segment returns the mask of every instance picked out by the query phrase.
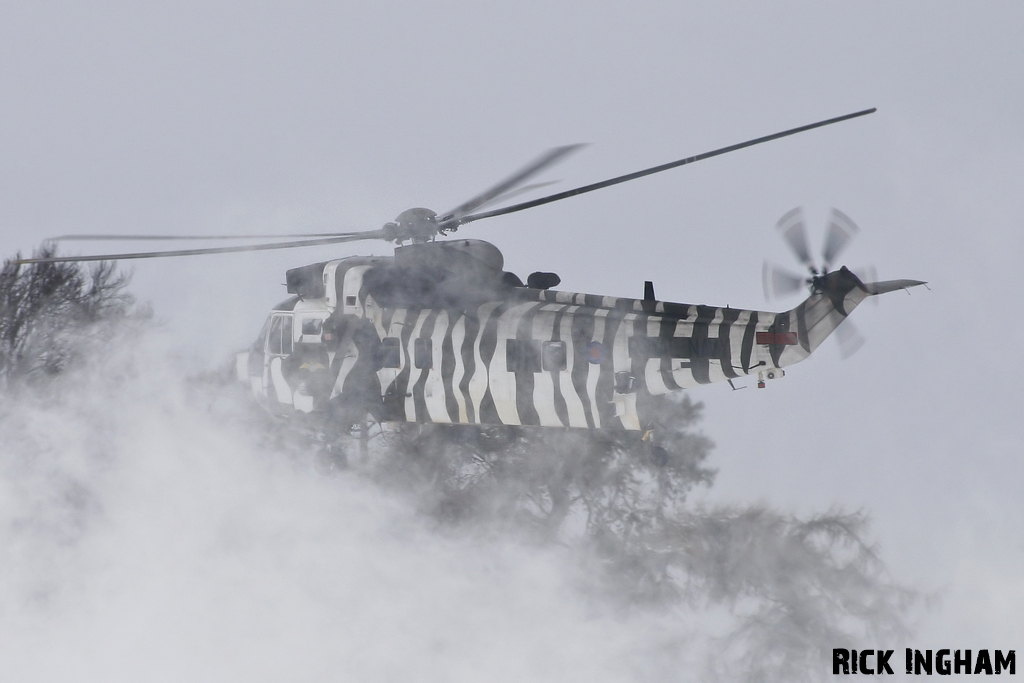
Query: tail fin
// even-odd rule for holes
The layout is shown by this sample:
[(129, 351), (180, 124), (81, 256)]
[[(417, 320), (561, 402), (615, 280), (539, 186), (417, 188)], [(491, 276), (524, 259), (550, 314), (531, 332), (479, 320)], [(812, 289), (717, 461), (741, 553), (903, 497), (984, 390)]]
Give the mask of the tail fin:
[(789, 365), (805, 358), (818, 348), (860, 303), (868, 297), (926, 284), (925, 282), (913, 280), (892, 280), (865, 284), (845, 266), (837, 270), (822, 276), (816, 287), (817, 291), (790, 312), (790, 321), (796, 323), (800, 343), (781, 354), (780, 365)]
[(862, 285), (869, 295), (878, 295), (894, 291), (905, 290), (915, 286), (924, 285), (928, 283), (921, 281), (901, 279), (902, 280), (893, 280), (862, 284)]

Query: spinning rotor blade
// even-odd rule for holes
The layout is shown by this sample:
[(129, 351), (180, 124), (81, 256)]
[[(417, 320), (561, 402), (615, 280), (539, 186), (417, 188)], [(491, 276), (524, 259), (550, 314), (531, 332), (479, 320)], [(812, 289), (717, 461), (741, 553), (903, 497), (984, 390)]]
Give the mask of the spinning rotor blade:
[(839, 344), (841, 357), (845, 360), (852, 356), (862, 347), (865, 342), (864, 337), (859, 333), (851, 320), (847, 318), (836, 328), (835, 332)]
[[(531, 177), (562, 159), (567, 155), (581, 148), (583, 144), (575, 144), (553, 148), (544, 153), (529, 164), (507, 178), (438, 218), (438, 223), (442, 224), (442, 229), (453, 229), (463, 222), (462, 218), (473, 211), (502, 197)], [(450, 228), (445, 224), (453, 224)]]
[[(410, 209), (401, 213), (396, 220), (385, 224), (381, 230), (352, 233), (323, 233), (280, 235), (217, 235), (195, 236), (151, 235), (63, 235), (55, 240), (123, 240), (254, 239), (289, 237), (314, 238), (277, 243), (228, 247), (70, 257), (19, 261), (19, 263), (88, 261), (153, 258), (269, 250), (322, 245), (369, 239), (381, 239), (398, 243), (411, 239), (415, 242), (431, 240), (438, 234), (456, 230), (460, 225), (485, 218), (516, 212), (610, 186), (780, 138), (873, 113), (876, 109), (872, 108), (768, 135), (632, 173), (521, 203), (475, 214), (469, 213), (499, 200), (542, 185), (520, 187), (526, 180), (582, 146), (577, 144), (554, 148), (546, 152), (510, 177), (439, 217), (427, 209)], [(809, 257), (801, 259), (810, 266)], [(805, 237), (801, 243), (806, 247)]]
[(478, 208), (483, 208), (497, 203), (502, 202), (538, 189), (544, 187), (556, 184), (561, 181), (555, 180), (543, 182), (535, 183), (510, 190), (486, 202)]
[(873, 113), (876, 108), (861, 111), (772, 134), (657, 166), (555, 194), (503, 208), (462, 217), (458, 224), (464, 224), (482, 219), (520, 211), (537, 206), (600, 189), (716, 156), (802, 132), (824, 126)]
[(806, 278), (792, 273), (765, 261), (763, 265), (763, 287), (765, 300), (777, 299), (804, 289), (806, 282)]
[(323, 245), (368, 239), (384, 239), (383, 231), (366, 231), (368, 232), (316, 239), (264, 244), (181, 250), (97, 255), (56, 257), (37, 259), (24, 259), (13, 262), (17, 264), (75, 262), (139, 259), (202, 255), (285, 249), (298, 247)]
[(831, 212), (823, 253), (824, 271), (828, 271), (835, 258), (847, 245), (852, 238), (859, 230), (855, 223), (847, 216), (837, 209), (833, 208)]
[(58, 236), (48, 239), (52, 241), (161, 241), (184, 240), (217, 240), (250, 239), (312, 238), (329, 237), (336, 237), (358, 235), (362, 233), (312, 233), (308, 234), (291, 233), (287, 234), (247, 234), (225, 235), (195, 235), (191, 236), (175, 235), (116, 234), (75, 234)]
[(784, 239), (800, 262), (814, 273), (813, 263), (811, 259), (801, 207), (797, 207), (784, 214), (775, 227), (781, 232)]

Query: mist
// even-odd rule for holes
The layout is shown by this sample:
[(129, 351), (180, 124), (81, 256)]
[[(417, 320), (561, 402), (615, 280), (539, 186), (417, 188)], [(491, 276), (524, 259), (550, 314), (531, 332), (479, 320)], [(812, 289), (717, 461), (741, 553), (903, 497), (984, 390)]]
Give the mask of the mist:
[(393, 680), (400, 677), (424, 680), (620, 679), (632, 653), (656, 645), (652, 621), (634, 620), (629, 626), (573, 597), (571, 563), (555, 549), (524, 548), (502, 539), (470, 539), (442, 532), (403, 502), (349, 473), (327, 473), (312, 460), (269, 447), (235, 414), (238, 406), (211, 404), (208, 397), (189, 390), (182, 370), (150, 342), (144, 350), (121, 350), (103, 364), (82, 373), (47, 400), (3, 405), (2, 581), (0, 587), (1, 658), (9, 680)]
[[(932, 290), (890, 295), (854, 314), (867, 343), (848, 361), (829, 346), (764, 391), (711, 385), (690, 393), (706, 406), (699, 431), (717, 443), (706, 464), (718, 474), (686, 497), (690, 511), (765, 511), (763, 520), (810, 520), (833, 511), (867, 516), (858, 532), (888, 569), (888, 582), (922, 596), (908, 635), (867, 646), (1014, 648), (1021, 642), (1024, 443), (1018, 391), (1024, 324), (1013, 311), (1023, 241), (1021, 4), (736, 2), (704, 6), (659, 2), (626, 5), (441, 3), (356, 5), (213, 2), (146, 8), (115, 0), (85, 5), (58, 1), (0, 6), (0, 256), (29, 252), (45, 238), (72, 232), (192, 234), (376, 229), (409, 207), (451, 208), (553, 145), (592, 143), (549, 177), (565, 189), (843, 113), (877, 106), (869, 117), (548, 206), (470, 225), (457, 235), (494, 241), (514, 272), (554, 271), (571, 291), (637, 297), (652, 279), (662, 300), (761, 308), (761, 261), (793, 263), (771, 226), (794, 206), (805, 206), (814, 247), (831, 206), (849, 215), (862, 228), (844, 264), (876, 266), (879, 277), (927, 279)], [(229, 392), (198, 390), (195, 380), (253, 342), (270, 306), (284, 298), (284, 270), (344, 255), (391, 252), (386, 245), (145, 262), (134, 267), (133, 293), (153, 305), (161, 330), (138, 347), (118, 346), (44, 395), (0, 396), (0, 662), (19, 680), (425, 678), (695, 678), (746, 615), (729, 602), (622, 608), (587, 554), (499, 527), (447, 525), (416, 493), (361, 469), (325, 470), (298, 442), (269, 429)]]
[[(432, 439), (436, 452), (394, 436), (374, 439), (365, 455), (350, 442), (347, 461), (325, 455), (306, 425), (271, 417), (249, 399), (224, 368), (204, 369), (181, 357), (174, 339), (148, 321), (121, 317), (100, 336), (89, 326), (76, 329), (84, 353), (55, 377), (10, 386), (0, 405), (0, 567), (0, 657), (14, 680), (369, 680), (663, 680), (756, 679), (784, 674), (795, 680), (816, 680), (831, 646), (874, 635), (900, 636), (913, 593), (888, 582), (881, 561), (859, 549), (863, 518), (834, 512), (804, 523), (760, 506), (676, 509), (670, 526), (644, 526), (637, 518), (666, 516), (639, 461), (613, 459), (604, 472), (580, 435), (542, 436), (514, 450), (489, 454), (499, 475), (470, 487), (460, 467), (486, 458), (472, 445), (459, 449), (442, 430)], [(696, 458), (674, 466), (684, 473), (668, 503), (678, 508), (690, 487), (711, 485), (714, 472), (699, 465), (712, 444), (690, 428), (699, 423), (700, 408), (684, 402), (676, 437)], [(553, 491), (551, 480), (593, 481), (608, 481), (573, 493), (584, 504), (543, 519), (542, 491)], [(838, 606), (816, 605), (824, 595)]]

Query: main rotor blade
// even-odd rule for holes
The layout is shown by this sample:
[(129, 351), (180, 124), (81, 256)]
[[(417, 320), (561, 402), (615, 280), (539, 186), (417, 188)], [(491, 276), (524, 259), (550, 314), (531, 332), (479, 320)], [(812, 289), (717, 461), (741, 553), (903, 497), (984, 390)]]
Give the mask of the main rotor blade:
[(485, 191), (439, 217), (438, 223), (454, 223), (456, 228), (462, 222), (462, 218), (467, 214), (493, 201), (516, 187), (534, 175), (562, 159), (567, 155), (581, 148), (583, 144), (575, 144), (553, 148), (547, 151), (526, 166), (507, 178)]
[(512, 189), (488, 201), (477, 208), (483, 208), (501, 202), (509, 200), (513, 198), (541, 188), (556, 184), (561, 181), (555, 180), (535, 183)]
[(861, 111), (795, 128), (732, 145), (701, 154), (588, 185), (583, 186), (526, 202), (486, 212), (465, 216), (458, 223), (463, 224), (486, 218), (512, 213), (600, 189), (716, 156), (802, 132), (873, 113), (876, 108)]
[(855, 223), (847, 216), (837, 209), (833, 208), (831, 212), (823, 253), (824, 270), (828, 271), (830, 265), (838, 255), (847, 245), (852, 238), (859, 230)]
[(809, 249), (803, 217), (802, 207), (797, 207), (784, 214), (776, 224), (776, 228), (781, 232), (784, 239), (800, 262), (806, 267), (814, 271)]
[(778, 298), (800, 291), (806, 284), (806, 278), (792, 273), (765, 261), (763, 265), (762, 277), (764, 294), (766, 301)]
[(14, 262), (15, 264), (81, 262), (157, 258), (260, 251), (324, 245), (368, 239), (384, 239), (383, 231), (369, 231), (348, 235), (317, 239), (265, 244), (182, 250), (78, 256), (55, 257), (36, 259), (22, 259)]
[(350, 232), (348, 233), (321, 233), (257, 234), (215, 235), (156, 235), (134, 234), (75, 234), (63, 235), (49, 238), (50, 241), (160, 241), (183, 240), (215, 240), (305, 238), (334, 237), (357, 235), (362, 233)]

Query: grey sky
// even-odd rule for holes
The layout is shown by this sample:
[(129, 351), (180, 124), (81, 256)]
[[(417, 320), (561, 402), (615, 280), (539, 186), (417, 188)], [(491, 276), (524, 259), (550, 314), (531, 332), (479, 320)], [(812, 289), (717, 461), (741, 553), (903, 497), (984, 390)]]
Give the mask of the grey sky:
[[(68, 232), (202, 232), (375, 229), (409, 206), (449, 209), (555, 144), (592, 143), (550, 174), (563, 189), (858, 109), (879, 107), (871, 116), (538, 209), (474, 224), (461, 233), (495, 242), (513, 271), (553, 270), (568, 290), (639, 296), (648, 278), (664, 300), (761, 308), (760, 261), (792, 262), (771, 226), (790, 207), (806, 206), (812, 240), (820, 240), (829, 207), (838, 206), (862, 227), (843, 262), (875, 265), (881, 278), (928, 279), (932, 290), (890, 294), (853, 316), (869, 344), (844, 363), (833, 345), (764, 391), (713, 386), (692, 394), (707, 403), (706, 432), (719, 443), (713, 459), (721, 472), (709, 500), (762, 500), (804, 512), (835, 506), (866, 509), (896, 578), (946, 590), (947, 599), (915, 641), (921, 647), (1013, 647), (1021, 644), (1024, 598), (1021, 483), (1024, 473), (1020, 390), (1024, 322), (1015, 300), (1024, 245), (1024, 52), (1019, 48), (1024, 7), (1016, 2), (485, 3), (452, 2), (364, 4), (329, 3), (177, 2), (155, 7), (133, 3), (11, 2), (0, 7), (0, 253), (28, 252), (45, 237)], [(250, 256), (210, 257), (136, 264), (134, 291), (153, 305), (185, 352), (210, 365), (253, 339), (269, 306), (284, 298), (283, 269), (340, 254), (388, 251), (385, 244)]]

